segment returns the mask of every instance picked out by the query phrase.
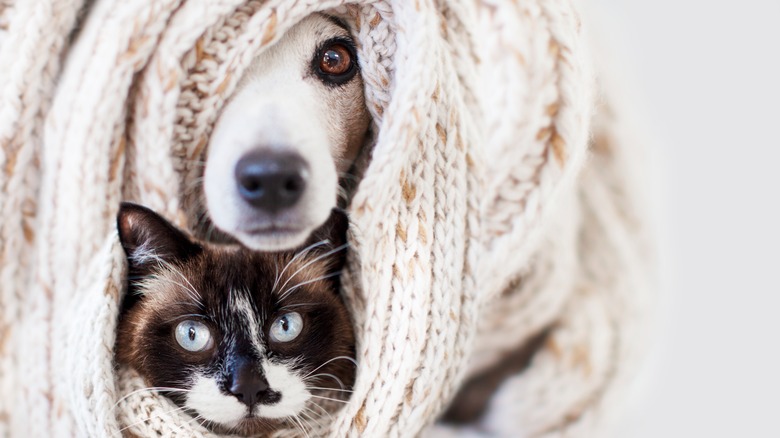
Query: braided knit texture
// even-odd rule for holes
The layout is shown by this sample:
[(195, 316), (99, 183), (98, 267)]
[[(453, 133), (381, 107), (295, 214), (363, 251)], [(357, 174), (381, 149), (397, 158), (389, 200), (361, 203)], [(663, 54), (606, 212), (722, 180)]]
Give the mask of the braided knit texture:
[[(113, 363), (115, 328), (125, 281), (125, 259), (116, 235), (115, 218), (120, 200), (134, 200), (154, 209), (182, 227), (195, 224), (204, 207), (199, 183), (212, 127), (250, 61), (300, 19), (319, 10), (344, 17), (356, 37), (368, 108), (373, 118), (372, 155), (349, 208), (351, 248), (342, 286), (356, 326), (358, 373), (351, 401), (309, 432), (312, 436), (355, 437), (467, 436), (594, 437), (610, 421), (636, 361), (646, 299), (648, 250), (632, 181), (630, 142), (620, 135), (614, 111), (595, 110), (595, 83), (576, 5), (566, 0), (148, 0), (140, 1), (0, 0), (0, 299), (0, 436), (215, 436), (162, 396), (143, 390), (143, 380)], [(464, 429), (434, 424), (465, 380), (551, 326), (551, 335), (527, 368), (497, 390), (481, 422)], [(299, 433), (293, 429), (278, 432), (279, 437)]]

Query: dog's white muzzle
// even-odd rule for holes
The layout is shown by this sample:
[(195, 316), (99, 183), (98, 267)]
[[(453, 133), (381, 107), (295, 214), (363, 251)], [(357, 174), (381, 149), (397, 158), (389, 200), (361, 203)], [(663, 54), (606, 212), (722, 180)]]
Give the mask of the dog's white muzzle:
[(326, 221), (336, 202), (338, 179), (326, 127), (319, 116), (323, 111), (321, 99), (304, 86), (279, 86), (288, 82), (269, 77), (262, 81), (253, 81), (240, 91), (226, 107), (211, 138), (204, 181), (204, 190), (211, 219), (218, 228), (234, 236), (249, 248), (267, 251), (288, 249), (301, 245), (313, 231)]

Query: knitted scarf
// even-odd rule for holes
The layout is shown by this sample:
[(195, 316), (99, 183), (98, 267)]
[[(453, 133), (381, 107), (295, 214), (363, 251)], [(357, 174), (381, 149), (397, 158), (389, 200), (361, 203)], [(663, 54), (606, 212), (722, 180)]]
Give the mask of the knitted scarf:
[[(565, 0), (95, 0), (0, 0), (0, 327), (0, 436), (215, 436), (158, 394), (146, 391), (140, 378), (114, 364), (115, 328), (125, 280), (125, 260), (113, 225), (120, 200), (141, 202), (183, 227), (194, 225), (203, 208), (199, 184), (208, 140), (218, 113), (252, 59), (300, 19), (318, 10), (344, 17), (355, 35), (374, 134), (366, 146), (372, 154), (350, 204), (350, 253), (342, 284), (355, 324), (359, 367), (353, 394), (345, 406), (308, 432), (314, 436), (390, 437), (431, 436), (593, 437), (613, 416), (637, 354), (634, 336), (642, 330), (647, 264), (642, 214), (636, 208), (631, 146), (619, 133), (614, 114), (602, 106), (595, 119), (591, 64), (575, 5)], [(548, 334), (526, 368), (499, 386), (480, 421), (466, 428), (434, 424), (467, 378), (486, 369), (545, 330)]]

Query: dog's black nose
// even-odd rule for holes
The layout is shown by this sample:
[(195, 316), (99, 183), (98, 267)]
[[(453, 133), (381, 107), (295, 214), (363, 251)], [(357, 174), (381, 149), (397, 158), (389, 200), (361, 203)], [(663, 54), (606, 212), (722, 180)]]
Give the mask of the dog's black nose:
[(248, 360), (241, 360), (233, 366), (231, 377), (231, 382), (228, 391), (240, 401), (251, 408), (257, 403), (266, 404), (272, 404), (280, 399), (280, 394), (270, 389), (268, 382), (264, 376), (259, 372), (254, 361)]
[(236, 165), (235, 174), (240, 195), (252, 206), (271, 212), (275, 212), (293, 205), (299, 200), (305, 190), (308, 173), (308, 166), (300, 155), (291, 153), (276, 153), (265, 151), (253, 151), (242, 157)]

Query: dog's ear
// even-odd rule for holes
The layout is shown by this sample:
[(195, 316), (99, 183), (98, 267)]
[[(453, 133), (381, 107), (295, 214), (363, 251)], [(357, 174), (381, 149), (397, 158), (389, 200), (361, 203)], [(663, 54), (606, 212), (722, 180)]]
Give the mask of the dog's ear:
[(346, 261), (347, 245), (347, 232), (349, 225), (349, 220), (345, 211), (334, 207), (327, 221), (319, 228), (313, 232), (304, 247), (316, 245), (320, 242), (327, 241), (328, 245), (323, 245), (317, 246), (314, 250), (320, 253), (332, 253), (328, 256), (329, 264), (329, 270), (334, 271), (338, 271), (342, 269)]
[(148, 208), (132, 203), (121, 203), (117, 219), (117, 226), (121, 243), (127, 256), (130, 267), (131, 275), (146, 275), (155, 269), (159, 268), (161, 264), (181, 262), (197, 254), (202, 250), (201, 246), (191, 240), (188, 236), (165, 219)]

